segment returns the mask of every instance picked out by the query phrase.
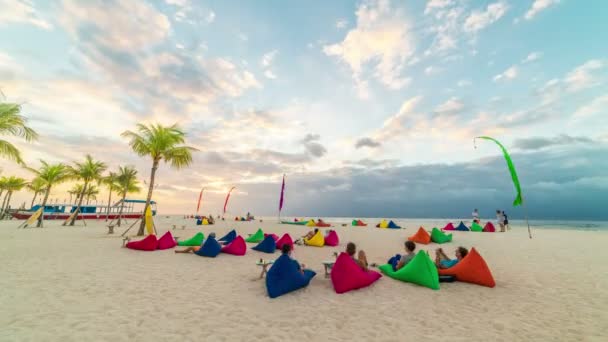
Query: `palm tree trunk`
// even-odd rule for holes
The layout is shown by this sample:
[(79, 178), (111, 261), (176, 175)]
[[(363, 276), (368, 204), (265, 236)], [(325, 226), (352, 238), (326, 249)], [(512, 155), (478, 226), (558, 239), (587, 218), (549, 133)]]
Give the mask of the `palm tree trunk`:
[(51, 190), (51, 186), (49, 186), (46, 191), (41, 205), (42, 211), (42, 212), (38, 219), (37, 226), (38, 228), (42, 227), (42, 225), (44, 217), (44, 209), (48, 200)]
[(36, 192), (35, 191), (34, 196), (31, 203), (30, 208), (30, 210), (33, 206), (35, 201), (38, 194), (38, 192)]
[(138, 236), (142, 236), (144, 234), (145, 220), (145, 214), (147, 209), (150, 205), (150, 203), (152, 196), (154, 185), (155, 178), (155, 174), (158, 168), (159, 161), (158, 160), (154, 160), (152, 169), (151, 170), (149, 189), (147, 197), (146, 203), (142, 217), (139, 230), (138, 232)]
[(69, 226), (74, 226), (74, 225), (79, 213), (80, 213), (80, 208), (84, 199), (85, 193), (88, 185), (88, 181), (85, 181), (83, 188), (80, 194), (79, 195), (77, 207), (75, 210), (75, 213), (71, 220), (69, 224)]
[(117, 226), (120, 227), (121, 225), (121, 218), (123, 213), (124, 207), (124, 200), (125, 202), (127, 192), (125, 191), (122, 198), (121, 205), (118, 216), (118, 221)]
[(4, 214), (4, 210), (10, 191), (8, 191), (5, 195), (3, 200), (2, 205), (0, 208), (0, 220), (1, 220)]
[(109, 190), (108, 205), (107, 204), (106, 218), (105, 220), (107, 223), (109, 215), (110, 207), (112, 192), (112, 188), (110, 188)]
[(4, 219), (8, 213), (10, 206), (10, 202), (12, 195), (13, 191), (11, 190), (10, 189), (5, 197), (8, 197), (8, 199), (5, 204), (1, 215), (0, 214), (0, 219)]

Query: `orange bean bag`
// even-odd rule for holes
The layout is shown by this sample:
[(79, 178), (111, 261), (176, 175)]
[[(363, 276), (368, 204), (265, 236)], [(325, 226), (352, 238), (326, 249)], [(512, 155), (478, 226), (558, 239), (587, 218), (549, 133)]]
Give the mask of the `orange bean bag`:
[(408, 238), (408, 240), (417, 243), (425, 244), (429, 244), (431, 241), (431, 237), (427, 231), (422, 227), (420, 227), (418, 231), (413, 235)]
[(458, 281), (466, 282), (476, 284), (493, 288), (495, 285), (495, 281), (489, 268), (485, 261), (474, 247), (469, 252), (466, 257), (465, 257), (453, 267), (445, 269), (438, 269), (439, 275), (448, 275), (455, 276)]

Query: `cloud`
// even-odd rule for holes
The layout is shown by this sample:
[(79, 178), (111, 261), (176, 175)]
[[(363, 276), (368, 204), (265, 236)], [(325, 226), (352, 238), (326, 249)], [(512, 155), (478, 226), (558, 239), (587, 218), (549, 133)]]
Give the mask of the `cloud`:
[(595, 98), (590, 102), (578, 108), (573, 115), (573, 119), (578, 120), (589, 118), (593, 116), (601, 113), (605, 116), (608, 115), (608, 94), (604, 94)]
[(318, 158), (321, 157), (327, 153), (327, 149), (317, 141), (321, 139), (319, 134), (313, 134), (309, 133), (302, 139), (302, 143), (307, 151), (310, 155)]
[(439, 114), (440, 115), (449, 115), (456, 114), (462, 112), (465, 107), (464, 103), (459, 99), (454, 97), (452, 97), (445, 102), (441, 104), (435, 108), (435, 113)]
[(572, 136), (565, 134), (563, 134), (552, 138), (546, 137), (534, 137), (530, 138), (516, 139), (513, 143), (513, 147), (522, 150), (537, 150), (553, 146), (570, 145), (583, 143), (586, 144), (592, 143), (595, 141), (589, 137), (579, 136)]
[(341, 29), (345, 28), (348, 24), (348, 21), (345, 19), (340, 19), (338, 20), (337, 20), (335, 25), (337, 29)]
[(264, 72), (264, 76), (267, 78), (272, 79), (276, 79), (277, 77), (271, 70), (267, 70)]
[(277, 51), (276, 49), (266, 53), (262, 56), (261, 62), (260, 62), (263, 67), (270, 67), (273, 62), (277, 54), (278, 54), (278, 49)]
[(542, 57), (542, 53), (540, 52), (531, 52), (523, 61), (522, 59), (522, 64), (533, 62), (540, 59)]
[(408, 25), (401, 10), (392, 8), (389, 0), (366, 0), (356, 10), (357, 26), (349, 31), (342, 42), (323, 46), (323, 51), (326, 55), (336, 57), (351, 68), (356, 85), (359, 90), (359, 94), (364, 96), (369, 94), (366, 76), (368, 66), (374, 78), (390, 89), (400, 89), (407, 85), (411, 80), (403, 75), (403, 70), (414, 51), (414, 47), (411, 36), (408, 30)]
[(357, 140), (355, 144), (355, 148), (358, 149), (365, 147), (374, 148), (381, 146), (381, 143), (368, 137), (364, 137)]
[(471, 84), (473, 83), (469, 80), (465, 79), (457, 81), (457, 86), (460, 87), (465, 87), (473, 85)]
[(452, 0), (428, 0), (425, 8), (424, 15), (429, 14), (435, 10), (444, 8), (452, 5), (455, 2)]
[(468, 16), (464, 23), (464, 31), (469, 32), (476, 32), (482, 29), (499, 20), (507, 11), (509, 7), (506, 3), (500, 1), (495, 3), (489, 4), (484, 11), (475, 10)]
[(530, 9), (526, 12), (524, 16), (526, 20), (530, 20), (534, 18), (538, 13), (546, 9), (551, 6), (555, 5), (559, 3), (559, 0), (535, 0), (532, 5)]
[(574, 92), (586, 89), (600, 84), (596, 74), (596, 71), (601, 69), (605, 67), (605, 62), (600, 60), (590, 60), (583, 64), (577, 67), (566, 75), (564, 82), (568, 91)]
[(428, 66), (428, 67), (424, 69), (424, 73), (427, 75), (434, 75), (439, 73), (443, 70), (441, 68), (432, 66)]
[(6, 25), (12, 23), (18, 23), (29, 24), (41, 28), (45, 30), (49, 30), (53, 28), (52, 24), (41, 16), (34, 6), (31, 0), (0, 0), (0, 26)]
[(177, 7), (174, 17), (175, 21), (180, 22), (187, 23), (192, 25), (209, 24), (214, 23), (216, 15), (214, 11), (206, 9), (202, 7), (198, 4), (192, 4), (191, 0), (166, 0), (167, 4)]
[(496, 82), (504, 81), (508, 80), (512, 80), (516, 78), (518, 74), (518, 70), (516, 66), (511, 66), (502, 73), (495, 76), (494, 75), (493, 81)]

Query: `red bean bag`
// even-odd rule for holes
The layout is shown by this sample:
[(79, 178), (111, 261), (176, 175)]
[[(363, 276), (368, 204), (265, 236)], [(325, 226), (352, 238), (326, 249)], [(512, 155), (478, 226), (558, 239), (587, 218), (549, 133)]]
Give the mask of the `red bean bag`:
[(462, 281), (489, 287), (495, 287), (495, 282), (490, 269), (484, 260), (474, 247), (469, 252), (466, 257), (465, 257), (453, 267), (445, 269), (438, 269), (439, 275), (448, 275), (455, 276), (458, 281)]
[(338, 294), (365, 287), (370, 285), (379, 279), (382, 275), (375, 271), (365, 271), (346, 253), (342, 252), (338, 257), (331, 271), (331, 279), (335, 290)]
[(326, 237), (325, 235), (325, 245), (330, 246), (338, 246), (339, 244), (339, 238), (336, 232), (337, 231), (331, 230), (330, 231)]
[(408, 240), (417, 243), (425, 244), (429, 244), (431, 241), (431, 237), (427, 231), (422, 227), (420, 227), (418, 231), (413, 235), (408, 238)]
[(276, 243), (276, 245), (277, 249), (281, 250), (283, 245), (286, 244), (290, 245), (293, 250), (294, 246), (292, 239), (288, 233), (285, 233)]
[(484, 227), (483, 230), (483, 232), (496, 232), (495, 227), (489, 220)]
[(357, 226), (367, 226), (367, 224), (366, 224), (362, 221), (361, 220), (357, 220)]
[(156, 236), (152, 234), (153, 235), (149, 235), (141, 240), (128, 242), (126, 245), (127, 248), (132, 249), (146, 251), (152, 251), (156, 250), (157, 246), (157, 240)]
[(159, 238), (157, 242), (157, 249), (161, 250), (168, 249), (175, 247), (177, 244), (170, 231), (167, 231), (164, 235)]
[(442, 230), (446, 230), (451, 231), (455, 230), (455, 227), (454, 226), (451, 222), (447, 224)]
[(272, 238), (276, 241), (274, 242), (278, 241), (279, 237), (277, 235), (273, 234), (264, 234), (264, 237), (271, 236), (272, 236)]
[(221, 251), (224, 253), (240, 256), (242, 256), (246, 254), (247, 247), (246, 246), (245, 240), (239, 235), (229, 244), (223, 247)]
[(320, 218), (316, 224), (317, 227), (331, 227), (331, 224), (325, 222), (322, 220)]

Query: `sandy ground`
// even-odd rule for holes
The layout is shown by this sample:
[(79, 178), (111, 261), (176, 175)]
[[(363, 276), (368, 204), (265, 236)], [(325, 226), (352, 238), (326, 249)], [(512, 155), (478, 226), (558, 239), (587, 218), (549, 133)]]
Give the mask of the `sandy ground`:
[[(385, 230), (355, 227), (337, 227), (342, 246), (334, 248), (296, 247), (295, 257), (318, 272), (308, 288), (272, 300), (267, 297), (263, 281), (257, 280), (260, 270), (254, 262), (265, 255), (251, 250), (243, 257), (224, 255), (212, 259), (166, 251), (142, 252), (121, 248), (120, 233), (110, 236), (102, 222), (88, 222), (88, 226), (60, 227), (58, 222), (49, 222), (44, 229), (16, 229), (17, 221), (0, 222), (0, 341), (360, 341), (543, 341), (608, 341), (608, 233), (562, 230), (536, 230), (534, 239), (529, 240), (525, 229), (517, 227), (507, 234), (455, 232), (454, 242), (443, 247), (451, 253), (456, 246), (476, 247), (492, 269), (497, 285), (494, 289), (463, 283), (442, 284), (441, 290), (436, 291), (384, 277), (368, 288), (337, 296), (329, 279), (324, 278), (321, 262), (331, 258), (332, 252), (342, 250), (346, 242), (352, 241), (367, 252), (371, 261), (382, 262), (389, 256), (402, 250), (403, 241), (415, 231), (416, 222), (401, 221), (407, 230)], [(175, 235), (185, 239), (200, 230), (224, 235), (233, 226), (243, 237), (261, 227), (267, 233), (302, 235), (306, 228), (272, 223), (245, 223), (223, 222), (215, 226), (196, 227), (192, 220), (156, 218), (160, 234), (177, 223)], [(432, 250), (438, 245), (432, 244), (421, 248)]]

